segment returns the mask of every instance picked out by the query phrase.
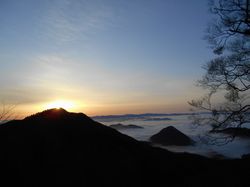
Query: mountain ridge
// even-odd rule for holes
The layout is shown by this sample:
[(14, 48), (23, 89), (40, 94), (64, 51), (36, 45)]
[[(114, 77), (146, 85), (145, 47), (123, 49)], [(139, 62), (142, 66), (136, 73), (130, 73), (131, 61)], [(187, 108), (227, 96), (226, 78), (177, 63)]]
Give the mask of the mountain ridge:
[[(101, 124), (81, 113), (70, 113), (65, 110), (51, 109), (28, 117), (22, 120), (10, 121), (0, 126), (0, 162), (1, 166), (0, 171), (0, 184), (11, 186), (46, 186), (50, 185), (59, 186), (141, 186), (149, 185), (160, 186), (213, 186), (217, 184), (224, 186), (229, 184), (237, 186), (239, 181), (249, 187), (248, 173), (243, 171), (249, 171), (250, 167), (248, 160), (227, 160), (223, 161), (213, 160), (197, 155), (182, 153), (173, 153), (159, 148), (151, 147), (149, 144), (140, 142), (126, 135), (120, 133), (116, 130)], [(233, 171), (238, 171), (237, 175), (232, 175)]]

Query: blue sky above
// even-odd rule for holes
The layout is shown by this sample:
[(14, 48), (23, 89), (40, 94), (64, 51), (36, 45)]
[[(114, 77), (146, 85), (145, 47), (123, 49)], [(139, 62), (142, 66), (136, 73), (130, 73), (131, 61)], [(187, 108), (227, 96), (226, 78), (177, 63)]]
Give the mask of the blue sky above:
[(203, 72), (202, 65), (211, 58), (212, 54), (204, 38), (205, 30), (210, 18), (206, 1), (194, 0), (187, 1), (177, 0), (53, 0), (34, 1), (30, 0), (1, 0), (0, 5), (0, 86), (1, 90), (0, 99), (7, 103), (17, 104), (19, 110), (23, 113), (35, 112), (40, 109), (43, 104), (59, 99), (71, 100), (78, 104), (74, 109), (91, 115), (100, 114), (157, 112), (182, 112), (188, 110), (187, 101), (197, 97), (201, 94), (202, 90), (195, 87), (195, 81), (200, 78)]

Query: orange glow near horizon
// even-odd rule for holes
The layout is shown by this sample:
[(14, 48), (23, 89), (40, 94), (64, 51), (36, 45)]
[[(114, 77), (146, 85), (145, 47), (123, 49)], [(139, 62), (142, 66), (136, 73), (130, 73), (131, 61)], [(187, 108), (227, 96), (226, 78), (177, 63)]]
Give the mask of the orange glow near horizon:
[(48, 109), (57, 108), (63, 108), (70, 112), (80, 112), (85, 114), (89, 116), (104, 115), (119, 115), (131, 113), (135, 114), (148, 113), (169, 113), (188, 112), (189, 108), (188, 104), (184, 105), (180, 103), (168, 103), (168, 105), (162, 104), (143, 103), (143, 104), (137, 103), (139, 104), (116, 104), (118, 105), (111, 104), (92, 102), (84, 101), (74, 98), (70, 99), (68, 96), (67, 98), (59, 98), (42, 102), (18, 105), (14, 110), (15, 116), (13, 116), (17, 119), (22, 119), (28, 116)]

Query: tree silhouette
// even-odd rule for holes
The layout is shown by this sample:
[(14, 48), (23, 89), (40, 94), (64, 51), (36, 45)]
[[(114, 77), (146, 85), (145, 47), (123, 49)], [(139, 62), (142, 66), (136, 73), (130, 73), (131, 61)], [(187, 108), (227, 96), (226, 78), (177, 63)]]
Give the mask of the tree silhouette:
[(7, 105), (3, 103), (1, 107), (0, 114), (0, 124), (8, 121), (12, 119), (14, 115), (14, 112), (13, 111), (15, 107), (14, 105)]
[[(198, 81), (198, 85), (207, 90), (207, 95), (197, 100), (193, 100), (189, 103), (195, 111), (207, 111), (211, 112), (211, 115), (206, 117), (199, 115), (194, 116), (195, 122), (197, 124), (210, 124), (214, 132), (229, 128), (240, 128), (250, 122), (250, 93), (249, 95), (250, 87), (250, 5), (249, 0), (218, 0), (209, 2), (210, 10), (214, 17), (211, 24), (208, 25), (207, 32), (205, 38), (216, 56), (204, 66), (206, 72), (202, 79)], [(214, 138), (210, 136), (210, 141), (213, 143), (217, 143), (222, 144), (234, 139), (236, 133), (235, 135), (218, 138), (219, 137)]]

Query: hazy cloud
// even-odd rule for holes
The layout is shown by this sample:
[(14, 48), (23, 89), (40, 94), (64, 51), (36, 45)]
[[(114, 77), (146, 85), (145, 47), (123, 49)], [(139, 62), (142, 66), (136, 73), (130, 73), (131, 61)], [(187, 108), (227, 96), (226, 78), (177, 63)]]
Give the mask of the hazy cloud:
[(43, 21), (46, 32), (49, 38), (55, 39), (58, 42), (72, 42), (78, 40), (86, 40), (91, 34), (103, 29), (108, 25), (110, 25), (114, 16), (114, 12), (113, 12), (112, 8), (103, 3), (105, 2), (93, 0), (95, 1), (71, 0), (55, 0), (50, 3), (47, 11), (44, 17), (44, 21)]

